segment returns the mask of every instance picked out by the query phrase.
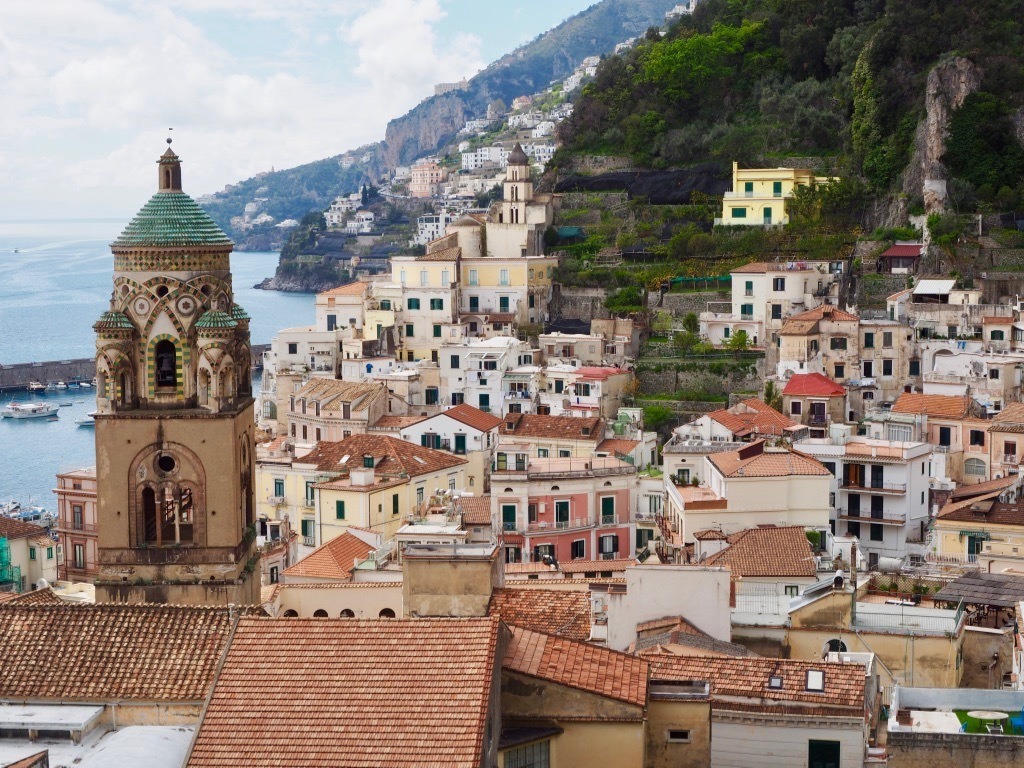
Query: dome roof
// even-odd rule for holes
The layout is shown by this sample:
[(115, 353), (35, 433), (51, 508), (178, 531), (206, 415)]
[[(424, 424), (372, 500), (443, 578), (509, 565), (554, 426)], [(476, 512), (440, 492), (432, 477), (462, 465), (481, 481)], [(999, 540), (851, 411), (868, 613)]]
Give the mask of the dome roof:
[(93, 327), (95, 331), (112, 330), (134, 330), (134, 326), (130, 320), (124, 313), (117, 311), (105, 311)]
[(179, 191), (162, 191), (153, 195), (112, 244), (111, 248), (217, 246), (233, 246), (232, 242), (203, 209), (189, 195)]
[(238, 321), (246, 321), (251, 319), (251, 317), (241, 305), (233, 304), (230, 313), (232, 318)]
[(196, 328), (215, 329), (228, 329), (237, 327), (237, 322), (230, 315), (225, 312), (217, 310), (210, 310), (200, 316), (195, 325)]
[(510, 154), (507, 161), (509, 165), (529, 165), (529, 159), (519, 142), (517, 142)]

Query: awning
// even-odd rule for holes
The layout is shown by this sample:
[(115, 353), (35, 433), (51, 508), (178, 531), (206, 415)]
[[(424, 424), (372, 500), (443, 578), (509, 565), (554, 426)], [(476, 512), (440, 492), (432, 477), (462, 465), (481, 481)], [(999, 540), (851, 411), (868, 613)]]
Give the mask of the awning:
[(984, 540), (989, 540), (991, 535), (987, 532), (981, 531), (977, 531), (961, 530), (958, 534), (962, 537), (967, 536), (977, 538)]

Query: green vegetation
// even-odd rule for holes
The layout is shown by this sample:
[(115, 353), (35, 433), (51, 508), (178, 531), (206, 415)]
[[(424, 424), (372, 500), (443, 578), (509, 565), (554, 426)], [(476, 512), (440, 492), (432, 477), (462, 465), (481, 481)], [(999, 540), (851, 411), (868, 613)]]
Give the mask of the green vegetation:
[(671, 422), (675, 417), (675, 413), (669, 406), (652, 405), (643, 408), (643, 416), (644, 428), (648, 430), (655, 431)]

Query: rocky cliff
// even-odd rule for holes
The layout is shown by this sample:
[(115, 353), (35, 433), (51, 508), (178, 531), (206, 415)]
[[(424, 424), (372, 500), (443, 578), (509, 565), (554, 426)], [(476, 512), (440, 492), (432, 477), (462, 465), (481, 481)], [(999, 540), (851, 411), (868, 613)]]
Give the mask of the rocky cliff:
[(903, 191), (912, 198), (923, 198), (926, 212), (940, 212), (945, 209), (948, 173), (941, 160), (946, 151), (946, 143), (949, 133), (949, 123), (952, 113), (962, 105), (967, 96), (980, 89), (982, 74), (978, 66), (964, 57), (954, 57), (935, 66), (928, 74), (925, 93), (925, 116), (917, 126), (913, 146), (913, 155), (903, 177)]

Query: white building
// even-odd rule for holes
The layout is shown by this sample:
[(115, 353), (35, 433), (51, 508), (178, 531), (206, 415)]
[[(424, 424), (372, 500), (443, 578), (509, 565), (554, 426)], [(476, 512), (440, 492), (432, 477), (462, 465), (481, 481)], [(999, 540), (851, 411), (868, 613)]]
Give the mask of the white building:
[(444, 235), (447, 226), (458, 218), (458, 214), (447, 210), (437, 213), (421, 215), (417, 219), (417, 232), (412, 240), (412, 244), (424, 245)]
[(850, 436), (850, 427), (835, 425), (829, 438), (810, 438), (796, 442), (793, 449), (819, 460), (830, 472), (830, 515), (833, 533), (857, 537), (861, 551), (867, 556), (869, 568), (876, 569), (882, 557), (903, 561), (909, 556), (920, 557), (925, 556), (930, 504), (929, 492), (933, 475), (933, 448), (929, 443), (882, 440), (861, 436)]
[(473, 151), (463, 152), (461, 156), (461, 166), (463, 171), (474, 171), (486, 167), (497, 167), (503, 169), (507, 166), (507, 160), (511, 150), (497, 145), (480, 147)]
[(534, 352), (525, 341), (510, 337), (496, 337), (488, 339), (467, 339), (459, 343), (442, 345), (440, 355), (441, 383), (441, 394), (443, 402), (457, 405), (464, 402), (486, 412), (501, 416), (508, 412), (507, 403), (513, 400), (503, 389), (503, 376), (512, 368), (532, 363)]

